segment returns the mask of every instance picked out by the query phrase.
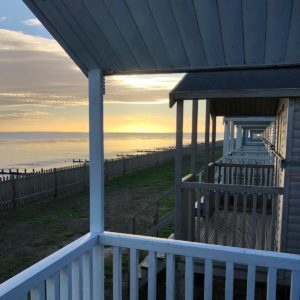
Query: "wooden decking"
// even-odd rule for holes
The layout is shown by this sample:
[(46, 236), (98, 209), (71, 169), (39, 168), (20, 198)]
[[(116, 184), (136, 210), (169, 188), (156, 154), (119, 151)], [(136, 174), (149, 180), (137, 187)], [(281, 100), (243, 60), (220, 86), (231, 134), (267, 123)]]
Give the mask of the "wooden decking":
[[(259, 249), (272, 250), (271, 243), (271, 238), (272, 214), (265, 214), (265, 222), (264, 222), (262, 213), (256, 213), (256, 228), (253, 228), (253, 214), (249, 212), (244, 213), (239, 211), (235, 213), (232, 211), (225, 212), (220, 210), (217, 217), (215, 212), (212, 213), (207, 223), (208, 227), (207, 238), (206, 240), (205, 218), (200, 217), (200, 242), (205, 243), (223, 245), (238, 247)], [(255, 241), (255, 248), (253, 246)]]

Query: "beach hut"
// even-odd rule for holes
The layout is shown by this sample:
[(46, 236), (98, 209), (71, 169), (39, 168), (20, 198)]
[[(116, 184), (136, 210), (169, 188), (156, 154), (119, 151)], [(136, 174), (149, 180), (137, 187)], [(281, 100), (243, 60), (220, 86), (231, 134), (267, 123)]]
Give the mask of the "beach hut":
[[(187, 230), (186, 206), (183, 195), (201, 191), (200, 199), (191, 195), (189, 202), (199, 201), (197, 210), (201, 209), (201, 198), (210, 199), (212, 194), (235, 193), (263, 195), (284, 193), (278, 208), (281, 224), (276, 222), (276, 243), (281, 251), (299, 253), (299, 166), (297, 162), (299, 155), (299, 105), (300, 87), (298, 66), (300, 62), (300, 5), (299, 1), (275, 0), (268, 1), (260, 0), (233, 1), (199, 0), (160, 1), (148, 0), (23, 0), (26, 4), (70, 56), (88, 78), (89, 86), (90, 158), (90, 232), (84, 236), (0, 285), (0, 299), (26, 299), (29, 292), (32, 299), (56, 299), (57, 295), (62, 299), (104, 299), (105, 281), (105, 247), (113, 247), (113, 299), (122, 299), (122, 254), (129, 253), (130, 299), (138, 299), (138, 253), (145, 250), (148, 254), (148, 299), (155, 299), (157, 295), (157, 253), (164, 254), (166, 265), (166, 299), (176, 299), (175, 279), (180, 266), (184, 265), (184, 299), (193, 299), (194, 289), (194, 277), (196, 262), (202, 260), (204, 277), (203, 289), (204, 299), (212, 299), (214, 287), (213, 280), (217, 264), (222, 263), (225, 279), (224, 295), (226, 299), (232, 299), (236, 290), (234, 284), (238, 266), (243, 265), (247, 282), (247, 299), (254, 299), (258, 270), (264, 269), (267, 275), (267, 299), (275, 299), (279, 272), (287, 272), (290, 289), (290, 299), (300, 299), (300, 258), (296, 254), (193, 242), (190, 237), (194, 226)], [(104, 231), (103, 124), (103, 96), (105, 76), (116, 74), (175, 73), (190, 72), (171, 94), (170, 104), (177, 106), (176, 179), (175, 240), (130, 235)], [(276, 117), (275, 172), (274, 187), (209, 183), (209, 116), (212, 115), (212, 145), (215, 140), (216, 116), (245, 117), (249, 116)], [(181, 159), (182, 145), (183, 103), (189, 99), (193, 100), (195, 121), (198, 99), (207, 99), (206, 122), (206, 156), (204, 182), (196, 181), (194, 164), (190, 165), (192, 174), (183, 180)], [(204, 234), (205, 242), (210, 237), (207, 225)], [(203, 223), (210, 222), (207, 215)], [(195, 128), (193, 133), (195, 147)], [(268, 199), (263, 197), (265, 205)], [(217, 211), (213, 205), (211, 211)]]

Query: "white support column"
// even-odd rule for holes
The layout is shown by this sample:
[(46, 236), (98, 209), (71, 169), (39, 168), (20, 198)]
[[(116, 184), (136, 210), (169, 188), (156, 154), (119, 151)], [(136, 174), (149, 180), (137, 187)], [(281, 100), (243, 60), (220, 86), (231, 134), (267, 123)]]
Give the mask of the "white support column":
[(237, 149), (241, 148), (242, 144), (242, 128), (241, 126), (237, 126), (236, 142), (236, 149)]
[(183, 100), (179, 100), (177, 103), (176, 129), (176, 141), (175, 164), (175, 239), (181, 239), (183, 230), (182, 227), (183, 220), (182, 219), (182, 192), (181, 188), (182, 178), (182, 152), (183, 130), (183, 111), (184, 107), (183, 104)]
[(90, 168), (90, 231), (93, 233), (99, 233), (104, 231), (104, 156), (103, 133), (103, 78), (100, 70), (93, 70), (88, 73), (89, 89), (89, 134)]
[(191, 145), (191, 153), (190, 172), (191, 174), (195, 174), (196, 173), (197, 165), (196, 167), (197, 151), (197, 139), (198, 115), (198, 100), (193, 100), (192, 113), (192, 126)]
[(234, 131), (235, 127), (234, 124), (231, 120), (230, 125), (230, 150), (229, 150), (230, 152), (234, 151), (234, 137), (235, 129)]
[(211, 103), (209, 99), (207, 99), (206, 102), (206, 110), (205, 129), (205, 147), (204, 166), (204, 170), (205, 182), (207, 183), (209, 179), (209, 173), (208, 175), (209, 169), (209, 167), (208, 169), (210, 155), (209, 154), (210, 147), (209, 143), (210, 143), (209, 139), (210, 135), (210, 105)]
[(224, 133), (223, 150), (223, 162), (225, 158), (229, 151), (229, 125), (228, 121), (224, 121)]

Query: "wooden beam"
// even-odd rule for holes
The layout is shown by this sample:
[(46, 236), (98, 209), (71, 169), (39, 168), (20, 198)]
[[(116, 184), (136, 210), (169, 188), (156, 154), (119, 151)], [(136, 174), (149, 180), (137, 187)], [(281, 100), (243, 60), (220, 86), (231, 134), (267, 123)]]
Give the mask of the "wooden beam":
[(191, 145), (191, 154), (190, 169), (190, 173), (195, 175), (197, 167), (196, 166), (197, 146), (197, 138), (198, 114), (198, 100), (193, 100), (192, 111), (192, 126)]
[(176, 127), (176, 141), (175, 164), (175, 239), (180, 239), (182, 234), (181, 235), (182, 229), (182, 193), (181, 189), (182, 173), (182, 151), (183, 129), (183, 100), (177, 102), (177, 106)]
[(206, 100), (206, 108), (205, 133), (205, 160), (204, 158), (205, 166), (205, 182), (208, 182), (208, 173), (209, 155), (209, 141), (210, 123), (210, 100)]

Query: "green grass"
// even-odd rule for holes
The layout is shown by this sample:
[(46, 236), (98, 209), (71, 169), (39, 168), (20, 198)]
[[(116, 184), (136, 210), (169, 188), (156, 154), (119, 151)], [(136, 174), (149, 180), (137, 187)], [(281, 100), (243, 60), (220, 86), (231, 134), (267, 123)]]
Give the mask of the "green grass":
[[(82, 189), (67, 193), (61, 195), (55, 199), (51, 198), (28, 204), (18, 207), (16, 211), (8, 211), (0, 214), (0, 282), (2, 282), (81, 236), (89, 231), (89, 212), (88, 189)], [(169, 162), (164, 164), (133, 173), (119, 178), (108, 181), (105, 186), (106, 190), (106, 228), (110, 230), (118, 230), (117, 225), (126, 225), (118, 223), (128, 223), (128, 217), (159, 197), (159, 195), (171, 188), (174, 184), (174, 162)], [(171, 209), (174, 204), (174, 200), (170, 197), (165, 200), (160, 211), (160, 217)], [(124, 209), (128, 208), (126, 212), (116, 210), (126, 193), (129, 198)], [(184, 174), (187, 174), (189, 169), (189, 161), (185, 160), (183, 165), (184, 167)], [(167, 229), (160, 233), (160, 236), (167, 236)]]

